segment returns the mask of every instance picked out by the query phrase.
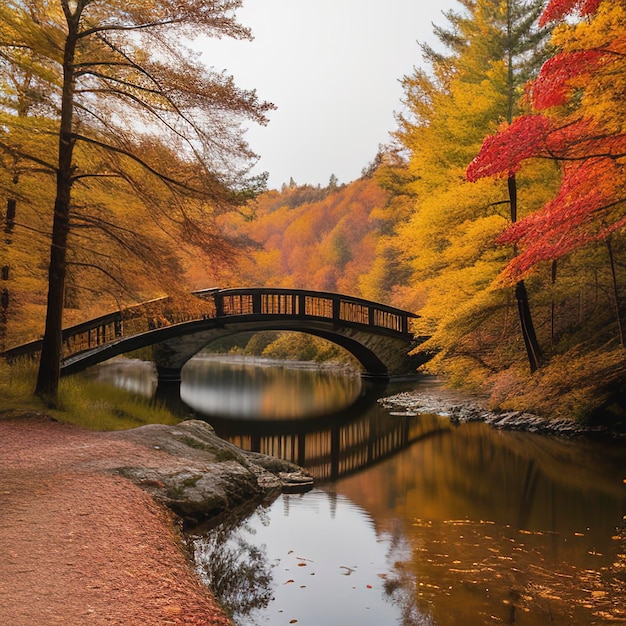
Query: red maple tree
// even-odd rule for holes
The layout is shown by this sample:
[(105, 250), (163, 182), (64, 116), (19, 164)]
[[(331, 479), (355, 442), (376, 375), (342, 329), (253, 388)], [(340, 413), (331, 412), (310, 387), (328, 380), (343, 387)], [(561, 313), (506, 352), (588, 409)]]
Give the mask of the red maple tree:
[[(556, 259), (590, 242), (605, 239), (626, 225), (626, 138), (621, 112), (615, 110), (616, 103), (623, 106), (626, 77), (626, 38), (623, 27), (607, 28), (621, 23), (620, 14), (626, 15), (626, 3), (597, 0), (551, 0), (542, 17), (542, 22), (561, 19), (575, 11), (587, 17), (607, 9), (594, 33), (594, 19), (588, 19), (570, 28), (573, 34), (568, 45), (544, 64), (538, 77), (531, 87), (532, 104), (537, 113), (525, 115), (502, 127), (497, 134), (486, 138), (480, 152), (467, 169), (467, 178), (471, 181), (488, 176), (511, 176), (530, 158), (554, 159), (562, 164), (562, 182), (557, 195), (539, 210), (509, 227), (499, 239), (499, 243), (515, 245), (519, 253), (508, 265), (504, 277), (514, 281), (540, 261)], [(592, 47), (581, 49), (581, 27), (597, 36), (587, 38), (594, 43)]]

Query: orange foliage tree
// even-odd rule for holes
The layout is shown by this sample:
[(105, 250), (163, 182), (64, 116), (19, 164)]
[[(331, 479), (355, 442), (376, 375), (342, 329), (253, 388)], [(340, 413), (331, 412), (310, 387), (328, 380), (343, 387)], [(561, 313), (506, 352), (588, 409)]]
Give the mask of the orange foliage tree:
[[(263, 124), (270, 104), (259, 101), (255, 92), (238, 89), (229, 76), (208, 69), (191, 57), (183, 41), (200, 32), (218, 36), (249, 38), (251, 33), (236, 22), (234, 13), (241, 0), (218, 0), (208, 3), (201, 0), (149, 0), (142, 2), (75, 0), (5, 0), (0, 7), (0, 80), (6, 88), (0, 107), (3, 129), (9, 129), (0, 148), (12, 160), (28, 161), (55, 183), (47, 211), (52, 217), (46, 317), (36, 394), (55, 404), (60, 370), (62, 327), (71, 233), (97, 231), (122, 244), (130, 232), (106, 200), (107, 186), (110, 199), (128, 191), (144, 205), (149, 216), (161, 218), (161, 232), (174, 232), (217, 259), (229, 246), (209, 227), (212, 215), (243, 204), (264, 186), (265, 179), (248, 174), (255, 158), (244, 140), (240, 122), (246, 118)], [(135, 237), (133, 251), (146, 258), (155, 253), (142, 245), (141, 237)], [(38, 135), (39, 142), (22, 143), (24, 128)], [(107, 274), (106, 262), (98, 263), (103, 274)], [(94, 213), (91, 198), (99, 196)], [(85, 268), (89, 262), (73, 259)]]

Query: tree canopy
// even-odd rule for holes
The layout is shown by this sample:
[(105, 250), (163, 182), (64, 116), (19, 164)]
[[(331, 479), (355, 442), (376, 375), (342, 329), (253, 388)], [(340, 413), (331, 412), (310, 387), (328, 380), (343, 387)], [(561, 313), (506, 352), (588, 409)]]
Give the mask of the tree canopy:
[[(626, 148), (623, 114), (626, 0), (459, 0), (458, 10), (446, 13), (447, 25), (434, 27), (440, 46), (422, 46), (422, 64), (402, 80), (404, 98), (396, 132), (354, 183), (339, 186), (332, 176), (327, 187), (290, 184), (256, 196), (265, 181), (250, 174), (255, 158), (245, 141), (241, 122), (263, 122), (270, 107), (251, 91), (239, 90), (225, 73), (201, 65), (182, 43), (197, 32), (244, 38), (250, 35), (233, 17), (239, 2), (164, 1), (129, 2), (10, 0), (0, 6), (0, 189), (7, 202), (0, 260), (0, 339), (11, 321), (16, 339), (40, 334), (38, 318), (46, 305), (49, 313), (45, 367), (58, 362), (61, 315), (75, 322), (127, 298), (138, 300), (206, 286), (207, 270), (223, 265), (222, 283), (310, 288), (346, 292), (418, 312), (417, 334), (431, 338), (420, 347), (437, 355), (426, 367), (456, 383), (489, 389), (499, 406), (552, 412), (587, 414), (623, 393), (626, 367), (622, 346), (626, 343), (624, 168)], [(40, 395), (52, 396), (54, 375), (41, 368)], [(47, 303), (43, 272), (50, 266), (50, 297)], [(246, 254), (232, 256), (239, 245), (247, 246)]]

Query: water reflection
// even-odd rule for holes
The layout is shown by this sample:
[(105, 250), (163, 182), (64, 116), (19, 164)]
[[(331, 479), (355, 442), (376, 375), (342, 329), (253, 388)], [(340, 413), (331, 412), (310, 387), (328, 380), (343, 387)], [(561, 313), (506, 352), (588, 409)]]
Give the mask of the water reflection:
[[(621, 522), (626, 509), (626, 489), (623, 483), (626, 451), (620, 446), (550, 439), (542, 436), (496, 431), (482, 424), (468, 424), (450, 431), (446, 436), (422, 438), (388, 459), (303, 496), (284, 496), (238, 529), (245, 541), (265, 548), (267, 563), (272, 564), (272, 602), (246, 616), (236, 616), (237, 625), (289, 623), (292, 618), (299, 624), (357, 624), (364, 626), (391, 624), (445, 626), (480, 626), (499, 623), (525, 626), (572, 625), (622, 623), (626, 618), (626, 531)], [(422, 416), (410, 420), (432, 422), (435, 416)]]
[[(267, 603), (267, 594), (260, 594), (256, 608), (232, 611), (236, 625), (297, 623), (301, 626), (391, 625), (402, 619), (402, 609), (394, 602), (393, 593), (386, 590), (386, 579), (390, 571), (390, 556), (395, 550), (392, 536), (378, 534), (373, 522), (367, 513), (341, 494), (316, 490), (305, 495), (284, 495), (267, 509), (257, 511), (239, 527), (231, 527), (224, 544), (207, 548), (206, 537), (195, 537), (193, 542), (196, 561), (202, 572), (210, 571), (214, 560), (223, 548), (228, 552), (241, 545), (262, 547), (266, 565), (271, 566), (271, 601)], [(206, 536), (224, 532), (221, 527), (212, 531)], [(414, 621), (410, 624), (426, 624), (426, 621)], [(235, 567), (234, 576), (240, 576)]]
[(623, 447), (553, 439), (535, 435), (495, 431), (482, 424), (470, 424), (458, 428), (448, 437), (423, 440), (385, 463), (338, 482), (334, 488), (371, 513), (379, 533), (401, 532), (411, 549), (410, 557), (398, 563), (393, 573), (398, 586), (410, 590), (415, 606), (441, 626), (462, 624), (470, 626), (497, 623), (530, 625), (607, 623), (626, 619), (626, 573), (623, 536), (617, 529), (626, 510), (626, 488), (622, 482), (626, 458)]
[(425, 438), (444, 436), (452, 430), (449, 420), (436, 416), (430, 416), (422, 420), (410, 420), (390, 419), (375, 401), (383, 392), (379, 385), (367, 383), (360, 399), (346, 410), (323, 418), (285, 423), (281, 421), (238, 421), (211, 418), (210, 421), (219, 436), (243, 449), (278, 457), (295, 463), (303, 467), (315, 478), (322, 481), (333, 480), (360, 471), (381, 461)]
[(116, 387), (147, 398), (151, 398), (155, 395), (158, 384), (156, 369), (152, 362), (135, 359), (114, 359), (88, 369), (85, 375), (96, 381), (112, 385)]
[(222, 523), (207, 533), (195, 537), (193, 544), (196, 568), (202, 580), (219, 599), (222, 606), (230, 615), (237, 615), (240, 619), (268, 606), (272, 598), (272, 585), (273, 581), (272, 568), (264, 545), (257, 545), (246, 538), (246, 534), (252, 532), (250, 528), (241, 522), (237, 522), (231, 520)]
[(208, 416), (255, 420), (295, 420), (328, 414), (346, 407), (357, 399), (361, 390), (361, 380), (358, 374), (338, 376), (336, 372), (308, 363), (288, 362), (246, 357), (208, 356), (196, 356), (184, 366), (180, 393), (182, 400), (196, 412)]
[[(184, 369), (180, 395), (186, 403), (210, 421), (218, 435), (242, 448), (286, 459), (304, 467), (317, 479), (335, 479), (376, 463), (423, 437), (439, 435), (451, 429), (449, 422), (440, 418), (418, 421), (389, 420), (376, 401), (387, 391), (386, 385), (363, 380), (357, 375), (322, 369), (311, 363), (283, 362), (242, 357), (209, 356), (193, 358)], [(393, 393), (415, 385), (415, 379), (393, 384)]]

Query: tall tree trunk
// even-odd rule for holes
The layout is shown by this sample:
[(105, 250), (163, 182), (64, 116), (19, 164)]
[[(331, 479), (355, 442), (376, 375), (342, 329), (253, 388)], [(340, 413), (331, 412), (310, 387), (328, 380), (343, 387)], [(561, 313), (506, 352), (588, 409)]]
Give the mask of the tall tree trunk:
[[(515, 287), (515, 292), (521, 329), (531, 373), (535, 372), (541, 366), (543, 359), (543, 355), (537, 339), (530, 309), (527, 291), (524, 281), (520, 280)], [(517, 188), (515, 174), (508, 177), (508, 189), (509, 195), (511, 220), (513, 223), (517, 221)]]
[(74, 88), (74, 61), (81, 2), (73, 15), (67, 8), (68, 34), (64, 51), (63, 74), (63, 84), (55, 201), (49, 269), (46, 320), (35, 393), (50, 405), (55, 406), (57, 401), (62, 353), (62, 329), (64, 296), (66, 272), (67, 241), (69, 233), (69, 224), (72, 178), (72, 159), (74, 143), (72, 132)]
[(529, 365), (531, 373), (535, 372), (541, 365), (543, 360), (543, 356), (537, 340), (531, 314), (526, 287), (524, 281), (520, 280), (515, 287), (515, 294), (517, 302), (519, 318), (524, 342), (526, 349)]
[(12, 234), (15, 223), (16, 211), (16, 199), (10, 197), (7, 201), (4, 232), (7, 251), (7, 256), (2, 265), (0, 277), (2, 287), (0, 290), (0, 350), (6, 349), (6, 340), (8, 328), (8, 324), (10, 300), (10, 292), (8, 283), (10, 276), (10, 264), (8, 254), (8, 249), (12, 242)]
[[(515, 287), (515, 293), (521, 329), (531, 373), (536, 371), (541, 365), (543, 358), (541, 350), (537, 340), (529, 304), (527, 290), (523, 280), (517, 283)], [(507, 122), (512, 123), (516, 96), (514, 69), (514, 49), (512, 3), (508, 0), (506, 4), (507, 16)], [(510, 208), (510, 216), (512, 224), (517, 221), (517, 185), (515, 175), (511, 174), (507, 179)]]

